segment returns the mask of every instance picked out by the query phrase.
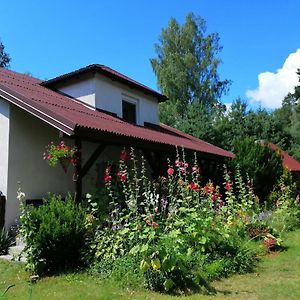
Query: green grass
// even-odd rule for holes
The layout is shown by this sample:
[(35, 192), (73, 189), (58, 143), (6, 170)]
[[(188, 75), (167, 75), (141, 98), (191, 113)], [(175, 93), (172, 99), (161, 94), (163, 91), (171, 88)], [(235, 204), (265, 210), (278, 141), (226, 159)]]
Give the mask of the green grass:
[[(205, 299), (273, 299), (300, 299), (300, 230), (287, 234), (285, 239), (288, 250), (281, 253), (269, 255), (263, 259), (255, 273), (243, 275), (236, 275), (224, 280), (212, 283), (214, 287), (217, 291), (217, 294), (213, 296), (205, 296), (197, 294), (187, 297), (181, 298), (186, 300)], [(0, 261), (0, 291), (4, 291), (9, 285), (15, 284), (1, 299), (61, 299), (65, 300), (70, 299), (143, 299), (147, 300), (166, 299), (180, 299), (180, 297), (174, 297), (166, 295), (162, 295), (144, 290), (140, 290), (126, 289), (118, 287), (116, 283), (105, 281), (100, 281), (93, 277), (84, 273), (63, 275), (43, 278), (36, 283), (32, 285), (32, 298), (30, 298), (30, 292), (31, 286), (28, 281), (28, 275), (20, 264)]]

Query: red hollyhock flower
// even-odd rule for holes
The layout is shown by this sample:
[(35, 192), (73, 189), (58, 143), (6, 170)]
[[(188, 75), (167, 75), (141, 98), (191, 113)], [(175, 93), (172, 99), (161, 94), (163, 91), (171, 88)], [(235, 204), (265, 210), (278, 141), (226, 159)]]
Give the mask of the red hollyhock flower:
[(118, 178), (123, 182), (125, 182), (127, 178), (127, 177), (126, 173), (119, 171), (117, 174)]
[(120, 159), (121, 161), (125, 161), (127, 157), (127, 152), (124, 150), (122, 150), (120, 154)]
[(210, 188), (207, 184), (203, 189), (205, 193), (208, 193), (206, 194), (210, 193)]
[(191, 182), (189, 186), (190, 186), (191, 189), (195, 191), (199, 191), (200, 190), (199, 185), (193, 182)]
[(104, 181), (106, 184), (111, 182), (112, 180), (112, 176), (108, 175), (105, 175), (104, 177)]
[(230, 191), (231, 190), (231, 186), (229, 182), (226, 182), (226, 186), (225, 187), (227, 191)]
[(174, 173), (174, 169), (170, 167), (169, 169), (168, 167), (167, 174), (169, 175), (173, 175)]

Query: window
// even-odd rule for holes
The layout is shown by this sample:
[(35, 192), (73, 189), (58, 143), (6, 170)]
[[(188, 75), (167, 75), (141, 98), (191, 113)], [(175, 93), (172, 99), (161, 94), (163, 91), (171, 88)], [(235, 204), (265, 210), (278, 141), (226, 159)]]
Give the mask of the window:
[(123, 119), (125, 120), (136, 124), (137, 120), (136, 113), (136, 103), (134, 103), (123, 100), (122, 103), (122, 111)]

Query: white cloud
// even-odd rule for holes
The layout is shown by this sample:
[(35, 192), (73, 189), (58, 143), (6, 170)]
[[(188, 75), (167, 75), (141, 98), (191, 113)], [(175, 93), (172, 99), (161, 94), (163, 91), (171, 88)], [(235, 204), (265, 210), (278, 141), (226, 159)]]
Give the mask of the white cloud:
[(300, 67), (300, 48), (295, 53), (291, 53), (287, 58), (284, 63), (282, 67), (275, 72), (264, 72), (259, 74), (258, 77), (259, 85), (257, 89), (251, 90), (246, 90), (246, 95), (249, 99), (251, 103), (258, 102), (264, 107), (273, 109), (281, 106), (281, 103), (284, 98), (289, 92), (293, 92), (295, 87), (299, 84), (298, 77), (296, 72)]

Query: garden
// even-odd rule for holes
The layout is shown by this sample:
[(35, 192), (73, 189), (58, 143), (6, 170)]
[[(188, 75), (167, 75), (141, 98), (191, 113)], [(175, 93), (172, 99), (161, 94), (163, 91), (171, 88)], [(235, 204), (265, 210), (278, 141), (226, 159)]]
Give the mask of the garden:
[[(218, 179), (204, 182), (205, 177), (197, 156), (187, 155), (185, 150), (178, 148), (175, 160), (166, 160), (165, 174), (154, 180), (148, 176), (145, 158), (137, 155), (135, 149), (123, 149), (117, 162), (108, 162), (103, 177), (103, 189), (91, 189), (80, 204), (74, 202), (74, 196), (70, 194), (65, 199), (58, 195), (49, 194), (43, 205), (36, 207), (25, 204), (25, 195), (20, 189), (18, 193), (21, 209), (21, 222), (19, 233), (25, 241), (26, 271), (37, 284), (45, 278), (60, 278), (91, 281), (91, 286), (97, 283), (134, 291), (151, 291), (152, 295), (166, 294), (173, 295), (217, 295), (216, 280), (227, 278), (235, 274), (254, 274), (258, 269), (259, 262), (269, 256), (277, 256), (281, 252), (289, 252), (286, 237), (299, 227), (300, 208), (296, 185), (290, 171), (282, 166), (280, 155), (263, 145), (246, 138), (238, 143), (235, 150), (236, 158), (224, 165)], [(76, 149), (68, 147), (64, 143), (49, 150), (44, 157), (52, 167), (59, 161), (59, 155), (76, 163)], [(1, 243), (4, 253), (8, 246), (8, 237), (3, 234)], [(52, 156), (51, 150), (57, 154)]]

